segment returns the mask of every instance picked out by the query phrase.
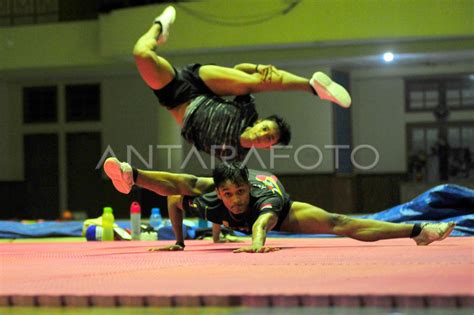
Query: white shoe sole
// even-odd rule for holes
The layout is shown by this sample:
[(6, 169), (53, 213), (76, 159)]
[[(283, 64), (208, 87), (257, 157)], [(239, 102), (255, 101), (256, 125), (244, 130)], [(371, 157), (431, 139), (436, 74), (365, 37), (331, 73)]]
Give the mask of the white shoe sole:
[(165, 9), (160, 16), (158, 16), (155, 20), (155, 24), (158, 20), (161, 24), (162, 28), (161, 33), (157, 39), (157, 44), (162, 44), (166, 42), (169, 36), (169, 33), (170, 25), (174, 23), (176, 16), (176, 11), (174, 7), (173, 6), (169, 6), (165, 8)]
[(454, 229), (456, 225), (454, 222), (449, 222), (450, 227), (446, 231), (441, 237), (439, 240), (439, 241), (443, 240), (449, 236)]
[(454, 229), (456, 225), (454, 222), (450, 222), (448, 223), (449, 227), (448, 228), (439, 239), (423, 242), (418, 242), (415, 240), (418, 246), (425, 246), (430, 244), (435, 241), (439, 241), (443, 240), (449, 236), (452, 232)]
[(315, 72), (311, 79), (310, 83), (316, 91), (319, 97), (322, 99), (328, 100), (339, 105), (344, 108), (349, 108), (351, 104), (351, 98), (349, 94), (344, 87), (332, 81), (330, 77), (325, 74), (321, 72)]
[[(122, 193), (127, 194), (131, 191), (132, 184), (126, 182), (123, 177), (123, 172), (121, 168), (121, 163), (118, 159), (114, 158), (108, 158), (105, 162), (103, 167), (106, 174), (112, 181), (114, 186), (118, 191)], [(134, 180), (129, 179), (131, 183)], [(130, 174), (129, 176), (134, 176)]]

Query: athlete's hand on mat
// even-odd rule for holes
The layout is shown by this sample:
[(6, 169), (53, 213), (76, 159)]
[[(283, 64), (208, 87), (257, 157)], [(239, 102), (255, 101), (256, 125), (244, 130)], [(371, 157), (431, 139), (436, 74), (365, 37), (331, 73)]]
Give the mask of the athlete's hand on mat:
[(274, 251), (278, 251), (281, 249), (276, 247), (262, 246), (248, 246), (246, 247), (242, 247), (233, 251), (235, 253), (241, 253), (245, 252), (250, 253), (265, 253)]
[(166, 246), (162, 247), (154, 248), (149, 248), (148, 251), (180, 251), (184, 250), (184, 246), (183, 248), (182, 246), (175, 244)]

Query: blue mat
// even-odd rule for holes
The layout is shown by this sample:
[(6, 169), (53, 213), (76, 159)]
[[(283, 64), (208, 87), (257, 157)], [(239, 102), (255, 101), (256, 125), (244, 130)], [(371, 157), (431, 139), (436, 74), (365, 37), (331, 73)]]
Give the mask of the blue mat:
[(0, 221), (0, 238), (28, 238), (51, 237), (57, 237), (62, 236), (74, 237), (81, 236), (82, 230), (82, 221), (60, 222), (45, 222), (29, 224), (24, 224), (19, 222), (5, 221)]
[[(474, 190), (464, 187), (456, 185), (447, 184), (434, 187), (407, 203), (373, 214), (355, 217), (372, 219), (390, 222), (405, 223), (414, 223), (430, 221), (444, 222), (455, 221), (457, 225), (451, 236), (469, 236), (474, 235)], [(68, 222), (46, 222), (31, 224), (23, 224), (18, 222), (6, 221), (0, 221), (0, 238), (29, 238), (66, 236), (77, 237), (81, 236), (83, 222), (78, 221)], [(279, 232), (269, 232), (268, 237), (299, 237), (303, 238), (314, 237), (335, 237), (332, 235), (322, 235), (294, 234)], [(171, 227), (165, 227), (159, 230), (159, 239), (174, 239), (174, 235)], [(194, 238), (197, 227), (186, 226), (185, 233), (188, 238)], [(129, 227), (129, 221), (117, 221), (116, 223), (121, 227), (125, 228)], [(236, 232), (237, 235), (245, 235), (238, 233)]]
[(411, 201), (401, 205), (377, 213), (358, 217), (391, 222), (417, 223), (429, 221), (442, 222), (456, 222), (457, 226), (451, 235), (456, 236), (463, 236), (474, 235), (474, 190), (458, 185), (447, 184), (437, 186), (420, 195)]

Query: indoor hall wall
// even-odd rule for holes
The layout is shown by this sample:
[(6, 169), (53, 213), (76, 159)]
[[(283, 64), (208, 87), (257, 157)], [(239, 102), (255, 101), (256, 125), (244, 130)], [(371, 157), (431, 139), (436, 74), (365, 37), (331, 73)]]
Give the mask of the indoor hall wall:
[(19, 129), (14, 113), (14, 109), (10, 105), (10, 93), (9, 84), (4, 81), (0, 81), (0, 172), (0, 219), (9, 219), (15, 217), (24, 210), (24, 197), (25, 186), (23, 180), (23, 173), (22, 162), (19, 158), (20, 152)]
[(0, 151), (0, 168), (3, 170), (0, 173), (0, 181), (23, 181), (23, 162), (21, 125), (22, 123), (22, 108), (21, 97), (18, 92), (20, 88), (19, 85), (11, 82), (3, 82), (0, 85), (0, 130)]
[[(374, 168), (369, 170), (355, 169), (356, 173), (406, 173), (406, 124), (412, 122), (436, 122), (433, 113), (405, 113), (405, 92), (404, 77), (473, 73), (474, 69), (474, 64), (466, 63), (455, 63), (445, 66), (417, 66), (405, 67), (393, 65), (366, 70), (353, 71), (351, 75), (351, 86), (353, 102), (352, 111), (353, 147), (365, 144), (373, 146), (380, 154), (379, 161)], [(357, 154), (355, 160), (362, 165), (371, 165), (375, 160), (375, 154), (368, 150), (360, 150)], [(452, 111), (449, 117), (449, 121), (474, 120), (474, 111)]]
[[(162, 144), (181, 145), (179, 129), (166, 111), (159, 106), (156, 99), (136, 73), (132, 75), (110, 76), (104, 75), (97, 77), (85, 76), (81, 78), (70, 75), (66, 77), (50, 77), (37, 80), (17, 78), (13, 81), (0, 84), (0, 127), (1, 135), (0, 147), (1, 151), (0, 164), (0, 199), (12, 213), (7, 218), (20, 217), (24, 210), (22, 204), (16, 204), (14, 200), (23, 200), (24, 167), (23, 138), (25, 134), (36, 134), (53, 133), (59, 135), (59, 189), (60, 211), (68, 208), (66, 145), (66, 133), (87, 132), (100, 132), (102, 137), (102, 155), (95, 156), (98, 163), (104, 155), (113, 153), (123, 160), (127, 160), (127, 146), (133, 147), (137, 152), (131, 155), (131, 162), (139, 168), (158, 168), (168, 164), (168, 153), (164, 150), (157, 150), (155, 145)], [(99, 83), (101, 87), (101, 122), (64, 122), (65, 99), (64, 94), (64, 86), (68, 84), (83, 84), (86, 83)], [(58, 86), (58, 123), (23, 124), (22, 88), (26, 86), (47, 86), (54, 85)], [(128, 197), (116, 192), (105, 175), (103, 185), (104, 198), (103, 202), (126, 210), (129, 204)], [(173, 150), (171, 161), (180, 161), (181, 156), (179, 151)], [(11, 198), (11, 191), (15, 191), (15, 198)], [(140, 162), (139, 155), (144, 159), (145, 163)], [(113, 151), (106, 151), (109, 146)], [(169, 169), (173, 170), (174, 164)]]
[(180, 150), (170, 148), (171, 159), (168, 158), (168, 148), (158, 148), (157, 145), (164, 145), (181, 146), (180, 129), (166, 109), (160, 106), (155, 96), (137, 74), (115, 78), (109, 78), (102, 81), (103, 101), (103, 145), (105, 150), (109, 144), (117, 157), (125, 162), (131, 156), (130, 161), (134, 166), (145, 169), (149, 168), (173, 171), (177, 170), (181, 156)]
[(22, 180), (23, 174), (22, 169), (19, 167), (22, 165), (18, 158), (21, 149), (17, 140), (19, 131), (18, 128), (19, 123), (18, 112), (18, 108), (14, 106), (10, 106), (10, 100), (12, 96), (10, 91), (11, 85), (4, 81), (0, 81), (0, 167), (2, 170), (0, 173), (0, 181), (18, 181)]
[(100, 56), (99, 27), (99, 23), (95, 20), (90, 21), (82, 21), (63, 23), (54, 23), (27, 25), (12, 27), (0, 27), (0, 70), (3, 71), (27, 69), (26, 70), (45, 68), (54, 69), (58, 67), (75, 66), (94, 66), (113, 62)]
[[(459, 36), (472, 36), (473, 32), (471, 12), (472, 4), (470, 0), (447, 1), (420, 0), (414, 1), (383, 1), (363, 0), (315, 1), (311, 0), (301, 1), (285, 14), (275, 14), (272, 18), (262, 19), (261, 23), (251, 23), (259, 17), (270, 17), (272, 12), (281, 12), (288, 6), (288, 2), (273, 0), (236, 0), (230, 1), (207, 0), (199, 1), (182, 2), (176, 5), (177, 19), (172, 29), (169, 42), (163, 49), (167, 51), (189, 51), (207, 48), (216, 49), (273, 45), (290, 45), (294, 44), (354, 40), (369, 40), (430, 37)], [(166, 5), (149, 6), (119, 10), (100, 16), (100, 39), (102, 56), (113, 56), (128, 55), (130, 50), (128, 43), (136, 39)], [(345, 47), (341, 46), (328, 57), (341, 54)], [(423, 16), (423, 23), (420, 23), (420, 16)], [(315, 56), (321, 56), (318, 51)]]
[[(173, 27), (168, 43), (162, 47), (163, 51), (180, 53), (208, 49), (219, 51), (231, 51), (236, 48), (243, 49), (252, 47), (305, 46), (351, 41), (371, 42), (386, 39), (427, 39), (444, 38), (428, 45), (430, 51), (453, 50), (472, 49), (473, 43), (472, 0), (444, 1), (421, 0), (415, 1), (395, 1), (351, 0), (331, 1), (330, 11), (319, 1), (303, 0), (286, 14), (278, 14), (260, 23), (242, 22), (247, 17), (270, 17), (272, 12), (282, 12), (288, 5), (287, 1), (273, 0), (228, 0), (184, 1), (177, 4), (177, 20)], [(70, 66), (93, 66), (110, 64), (130, 58), (134, 42), (145, 32), (156, 16), (167, 5), (161, 4), (122, 9), (100, 15), (99, 20), (51, 23), (5, 27), (0, 27), (0, 71), (7, 70), (50, 68)], [(356, 48), (349, 44), (300, 54), (303, 59), (364, 56), (375, 51), (370, 48)], [(243, 23), (233, 26), (203, 21), (190, 11), (202, 16), (216, 16), (225, 21), (234, 18)], [(414, 42), (405, 47), (405, 54), (425, 49), (423, 42)], [(445, 40), (450, 37), (461, 42), (461, 47)], [(423, 15), (423, 23), (419, 22)]]
[[(167, 153), (165, 149), (157, 149), (155, 145), (180, 145), (181, 141), (178, 127), (164, 108), (160, 107), (154, 95), (137, 75), (79, 79), (52, 79), (48, 81), (32, 81), (26, 80), (0, 84), (2, 106), (0, 107), (1, 145), (0, 167), (5, 170), (0, 174), (0, 180), (23, 180), (23, 164), (22, 139), (23, 133), (34, 133), (57, 132), (63, 128), (55, 124), (44, 124), (22, 125), (22, 86), (53, 85), (63, 86), (67, 84), (82, 83), (101, 83), (101, 122), (70, 123), (63, 129), (67, 132), (81, 130), (81, 126), (85, 126), (85, 130), (94, 125), (93, 129), (102, 132), (102, 148), (106, 152), (108, 145), (118, 157), (125, 160), (127, 156), (127, 146), (133, 146), (137, 153), (132, 153), (132, 161), (140, 167), (145, 167), (138, 155), (142, 157), (148, 165), (151, 151), (154, 166), (168, 164)], [(177, 162), (181, 158), (178, 150), (172, 150), (172, 160)], [(58, 103), (58, 107), (65, 106), (60, 92)], [(97, 156), (98, 162), (101, 157)]]
[[(11, 158), (7, 151), (10, 147), (11, 136), (12, 137), (9, 126), (10, 116), (10, 109), (8, 105), (8, 91), (6, 82), (0, 80), (0, 165), (4, 165), (12, 169), (11, 164)], [(12, 179), (8, 171), (6, 172), (0, 172), (0, 180), (7, 180)]]

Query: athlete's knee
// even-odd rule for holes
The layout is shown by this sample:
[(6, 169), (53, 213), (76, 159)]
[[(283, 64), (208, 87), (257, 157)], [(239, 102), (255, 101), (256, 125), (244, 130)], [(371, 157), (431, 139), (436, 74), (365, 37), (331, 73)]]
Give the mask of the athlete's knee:
[(332, 229), (338, 234), (342, 233), (345, 234), (350, 233), (352, 230), (351, 222), (352, 223), (354, 219), (345, 215), (337, 214), (331, 214), (330, 217), (330, 221)]
[(152, 47), (154, 43), (149, 41), (151, 40), (147, 38), (140, 38), (135, 44), (133, 48), (133, 54), (135, 57), (144, 58), (151, 58), (154, 53), (153, 49), (150, 48)]
[(154, 52), (151, 51), (143, 47), (139, 46), (135, 46), (133, 50), (133, 55), (135, 58), (146, 59), (152, 59), (153, 57)]
[(353, 219), (345, 215), (337, 214), (330, 214), (330, 220), (332, 225), (335, 226), (344, 226), (350, 223)]

